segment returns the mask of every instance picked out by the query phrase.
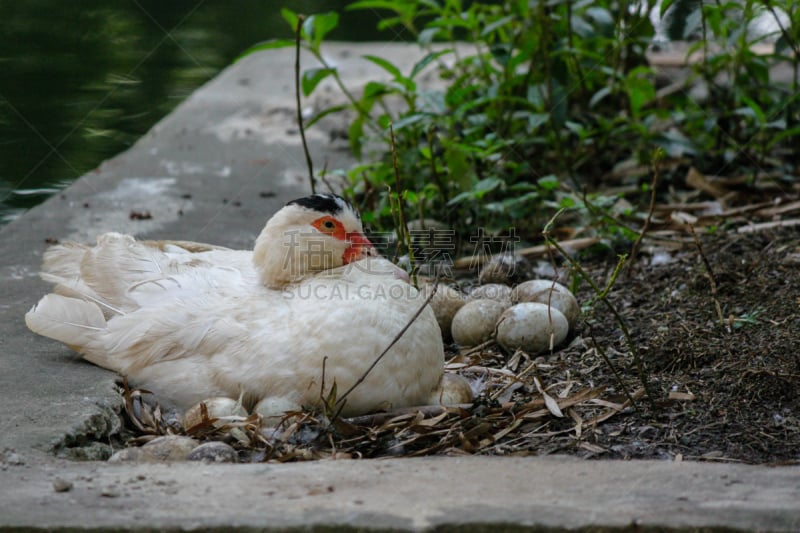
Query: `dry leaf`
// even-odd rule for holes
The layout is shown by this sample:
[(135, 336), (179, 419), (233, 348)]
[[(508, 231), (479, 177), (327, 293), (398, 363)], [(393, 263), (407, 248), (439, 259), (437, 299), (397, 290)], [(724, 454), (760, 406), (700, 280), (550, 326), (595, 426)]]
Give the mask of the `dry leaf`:
[(692, 401), (696, 399), (696, 397), (693, 393), (689, 392), (676, 392), (674, 391), (669, 393), (668, 397), (670, 400), (683, 401)]

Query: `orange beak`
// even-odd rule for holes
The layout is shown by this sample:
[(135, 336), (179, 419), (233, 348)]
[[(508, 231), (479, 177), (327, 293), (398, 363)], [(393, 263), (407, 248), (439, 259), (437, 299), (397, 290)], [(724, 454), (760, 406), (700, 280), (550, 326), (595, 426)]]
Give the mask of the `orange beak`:
[(346, 234), (346, 241), (350, 243), (343, 255), (343, 263), (348, 264), (351, 262), (362, 259), (375, 254), (375, 251), (373, 245), (364, 235), (359, 232), (354, 232)]

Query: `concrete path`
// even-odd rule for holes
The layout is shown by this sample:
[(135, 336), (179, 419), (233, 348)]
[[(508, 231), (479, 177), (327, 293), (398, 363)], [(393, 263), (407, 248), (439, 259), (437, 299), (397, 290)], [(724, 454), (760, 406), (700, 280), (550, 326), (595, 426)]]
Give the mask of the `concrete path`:
[[(227, 70), (187, 100), (128, 151), (107, 162), (57, 196), (0, 230), (0, 521), (0, 530), (65, 528), (146, 530), (242, 527), (249, 529), (317, 528), (423, 530), (560, 530), (582, 528), (594, 531), (641, 530), (731, 530), (800, 531), (800, 469), (699, 463), (583, 461), (572, 458), (437, 458), (250, 465), (205, 465), (201, 464), (135, 465), (68, 460), (63, 457), (99, 458), (109, 453), (108, 436), (118, 430), (120, 399), (114, 388), (114, 375), (84, 362), (60, 344), (32, 335), (24, 326), (23, 315), (48, 288), (36, 275), (48, 239), (92, 241), (98, 233), (115, 230), (147, 237), (204, 241), (239, 248), (249, 247), (268, 217), (286, 201), (308, 192), (305, 164), (293, 117), (292, 52), (280, 50), (253, 56)], [(414, 47), (380, 44), (329, 46), (329, 53), (353, 87), (381, 71), (358, 57), (364, 52), (392, 58), (394, 62), (410, 65), (419, 57)], [(308, 133), (317, 168), (346, 166), (349, 157), (343, 141), (329, 141), (335, 121)], [(328, 85), (311, 104), (338, 97)]]

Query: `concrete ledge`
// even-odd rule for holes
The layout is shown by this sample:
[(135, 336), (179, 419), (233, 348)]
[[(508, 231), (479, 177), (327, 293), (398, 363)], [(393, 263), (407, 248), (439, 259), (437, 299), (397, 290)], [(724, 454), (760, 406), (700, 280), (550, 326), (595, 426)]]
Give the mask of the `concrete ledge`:
[[(0, 472), (2, 486), (17, 488), (0, 498), (0, 515), (6, 528), (157, 529), (239, 528), (265, 530), (304, 529), (436, 531), (526, 530), (549, 531), (577, 530), (602, 531), (727, 530), (800, 531), (800, 512), (797, 508), (800, 470), (692, 463), (588, 461), (565, 457), (531, 458), (474, 457), (342, 461), (290, 464), (233, 465), (185, 464), (128, 466), (55, 462), (46, 465), (10, 466)], [(74, 485), (68, 492), (55, 493), (52, 482), (57, 476)]]

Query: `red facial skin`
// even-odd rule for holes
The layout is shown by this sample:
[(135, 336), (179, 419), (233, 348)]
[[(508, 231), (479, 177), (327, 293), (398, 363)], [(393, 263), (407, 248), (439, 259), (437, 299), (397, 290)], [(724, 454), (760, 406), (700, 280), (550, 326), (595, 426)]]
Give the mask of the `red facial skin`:
[(332, 216), (327, 215), (313, 221), (311, 225), (319, 231), (339, 240), (345, 241), (349, 244), (344, 253), (342, 259), (344, 264), (361, 259), (374, 254), (374, 248), (371, 242), (360, 232), (346, 232), (341, 222)]

